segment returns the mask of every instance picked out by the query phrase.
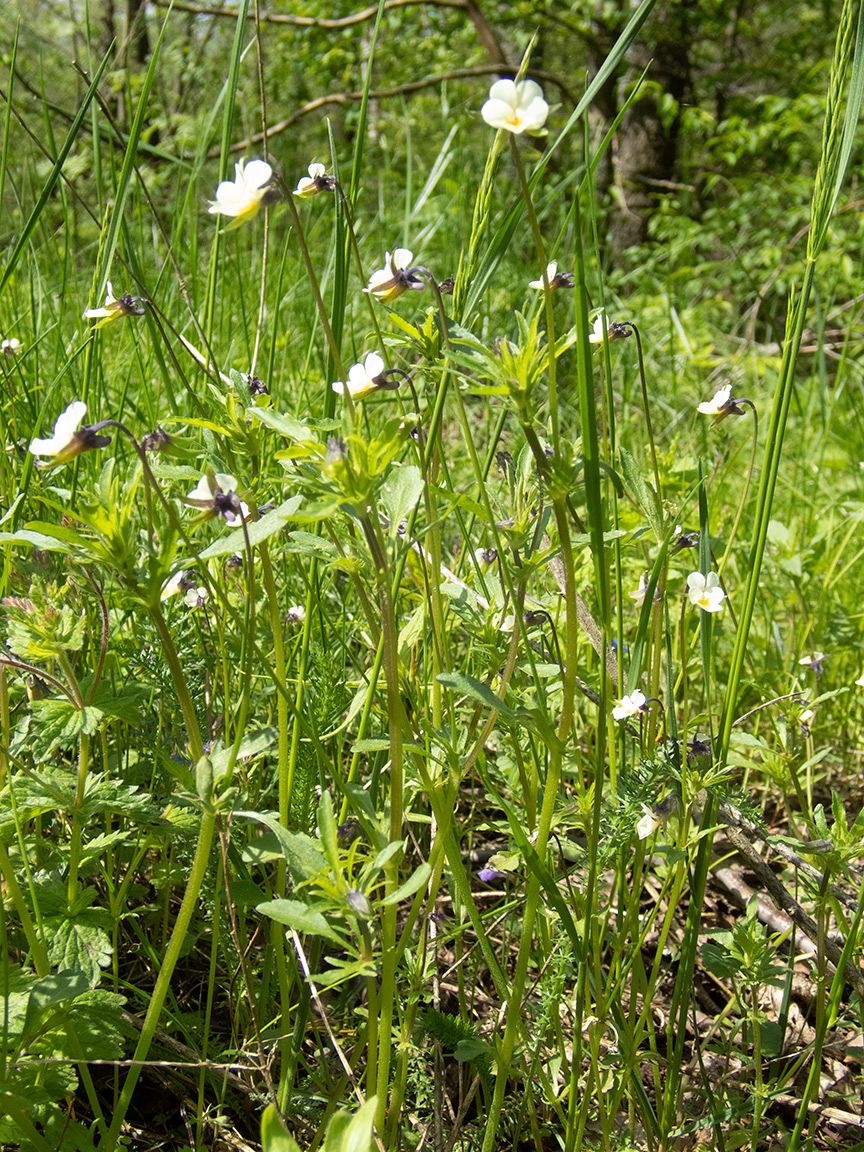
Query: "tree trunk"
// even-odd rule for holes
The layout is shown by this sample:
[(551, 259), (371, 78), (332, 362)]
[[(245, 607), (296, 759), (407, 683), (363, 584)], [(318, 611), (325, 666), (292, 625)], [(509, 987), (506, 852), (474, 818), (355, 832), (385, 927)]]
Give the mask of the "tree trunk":
[[(635, 82), (647, 65), (649, 69), (644, 85), (648, 90), (630, 106), (619, 127), (615, 143), (614, 176), (617, 203), (611, 218), (611, 240), (614, 254), (619, 257), (627, 248), (646, 241), (649, 216), (655, 206), (658, 187), (675, 181), (681, 118), (680, 107), (691, 88), (691, 64), (690, 60), (692, 0), (676, 0), (659, 7), (647, 30), (654, 33), (653, 44), (634, 45), (631, 69), (624, 78), (623, 87)], [(661, 114), (661, 103), (666, 95), (676, 103)]]

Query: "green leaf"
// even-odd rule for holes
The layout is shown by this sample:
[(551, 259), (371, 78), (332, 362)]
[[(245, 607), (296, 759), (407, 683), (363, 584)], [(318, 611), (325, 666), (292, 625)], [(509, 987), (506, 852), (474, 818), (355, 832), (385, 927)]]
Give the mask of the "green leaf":
[(415, 465), (401, 465), (391, 469), (381, 489), (381, 498), (389, 519), (389, 536), (395, 538), (402, 523), (423, 495), (424, 483), (420, 469)]
[(508, 719), (512, 721), (516, 719), (516, 713), (501, 701), (488, 685), (467, 674), (459, 673), (440, 673), (437, 678), (440, 683), (458, 693), (470, 697), (479, 703), (500, 713)]
[(8, 532), (0, 532), (0, 543), (24, 545), (46, 551), (56, 551), (72, 555), (79, 551), (88, 551), (86, 540), (78, 534), (69, 530), (55, 528), (51, 525), (39, 525), (44, 531), (38, 531), (30, 529), (22, 529), (12, 533)]
[(209, 756), (205, 755), (198, 760), (195, 769), (195, 785), (198, 798), (206, 805), (212, 804), (214, 792), (214, 774), (212, 761)]
[(644, 478), (634, 457), (625, 449), (621, 446), (619, 453), (622, 474), (629, 490), (636, 499), (643, 513), (648, 520), (658, 540), (662, 540), (664, 535), (663, 514), (658, 494), (650, 483)]
[(738, 962), (726, 948), (708, 941), (702, 945), (700, 952), (701, 962), (706, 969), (714, 975), (722, 979), (728, 979), (734, 977), (739, 972), (740, 966)]
[(252, 416), (275, 431), (294, 440), (301, 441), (314, 440), (315, 438), (309, 427), (288, 414), (279, 413), (271, 409), (254, 407), (247, 409), (247, 415)]
[(283, 547), (283, 551), (327, 559), (336, 556), (338, 551), (335, 543), (321, 536), (301, 530), (292, 530), (286, 537)]
[(292, 881), (297, 885), (316, 875), (326, 867), (326, 861), (317, 841), (305, 834), (290, 832), (281, 825), (277, 815), (246, 810), (235, 812), (236, 816), (245, 817), (255, 820), (269, 828), (278, 839)]
[(377, 1097), (371, 1097), (353, 1116), (345, 1110), (338, 1111), (331, 1119), (324, 1139), (322, 1152), (371, 1152), (374, 1146), (373, 1129), (375, 1113), (377, 1105)]
[(427, 862), (423, 862), (414, 872), (399, 888), (388, 896), (381, 902), (383, 906), (396, 904), (411, 896), (426, 885), (431, 874), (431, 865)]
[(97, 731), (104, 714), (100, 709), (90, 705), (80, 708), (73, 702), (64, 697), (55, 699), (34, 700), (31, 705), (32, 710), (37, 722), (37, 742), (38, 752), (43, 758), (60, 747), (65, 747), (76, 744), (81, 735), (92, 735)]
[(489, 1045), (478, 1038), (467, 1038), (459, 1041), (453, 1051), (454, 1058), (460, 1062), (468, 1062), (483, 1059), (491, 1060), (493, 1053)]
[(325, 789), (322, 793), (318, 808), (318, 825), (321, 845), (329, 867), (337, 878), (341, 875), (342, 871), (338, 847), (338, 836), (332, 801), (329, 791)]
[(261, 1134), (262, 1152), (301, 1152), (296, 1142), (285, 1129), (274, 1106), (270, 1103), (264, 1111), (261, 1121)]
[(256, 905), (256, 911), (303, 934), (319, 936), (341, 946), (346, 942), (331, 926), (322, 914), (312, 909), (303, 902), (284, 898), (279, 898)]
[(303, 495), (295, 495), (267, 513), (258, 520), (248, 522), (245, 529), (241, 527), (214, 542), (199, 554), (199, 559), (207, 559), (231, 553), (244, 553), (246, 545), (246, 534), (248, 530), (249, 544), (253, 547), (281, 531), (303, 502)]
[[(237, 753), (237, 760), (247, 760), (260, 755), (272, 748), (278, 742), (278, 730), (272, 726), (249, 733), (243, 738)], [(227, 770), (230, 760), (231, 748), (221, 748), (213, 752), (210, 758), (213, 769), (213, 776), (216, 781), (220, 780)]]
[(112, 950), (110, 939), (106, 931), (92, 922), (93, 913), (72, 919), (65, 918), (57, 920), (51, 919), (50, 927), (51, 935), (48, 957), (53, 966), (82, 973), (88, 980), (92, 988), (101, 980), (102, 969), (111, 964)]

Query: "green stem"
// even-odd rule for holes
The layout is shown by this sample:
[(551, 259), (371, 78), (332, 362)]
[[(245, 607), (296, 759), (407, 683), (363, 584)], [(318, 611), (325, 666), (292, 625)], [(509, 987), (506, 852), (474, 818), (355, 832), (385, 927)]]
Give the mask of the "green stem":
[(81, 854), (83, 826), (81, 815), (89, 763), (90, 735), (82, 732), (79, 742), (78, 773), (76, 794), (72, 816), (72, 826), (69, 861), (69, 871), (67, 883), (67, 906), (71, 912), (77, 894), (78, 868)]
[(511, 149), (536, 248), (542, 271), (547, 332), (548, 362), (548, 405), (551, 419), (553, 452), (556, 458), (561, 457), (560, 427), (557, 394), (554, 317), (552, 301), (552, 290), (548, 280), (545, 248), (535, 211), (531, 194), (515, 138), (511, 133)]
[(114, 1112), (111, 1126), (105, 1138), (98, 1146), (100, 1152), (112, 1152), (117, 1145), (134, 1091), (155, 1034), (174, 971), (186, 943), (187, 933), (197, 906), (200, 891), (207, 873), (216, 820), (216, 811), (208, 806), (203, 809), (195, 855), (183, 898), (153, 992), (137, 1046)]

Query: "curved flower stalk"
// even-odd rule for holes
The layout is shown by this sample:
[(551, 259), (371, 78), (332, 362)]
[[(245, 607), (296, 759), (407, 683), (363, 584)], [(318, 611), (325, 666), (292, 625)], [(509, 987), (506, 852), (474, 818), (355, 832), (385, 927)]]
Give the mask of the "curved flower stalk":
[(510, 79), (502, 79), (492, 84), (488, 99), (481, 109), (481, 116), (489, 126), (515, 134), (526, 132), (530, 134), (539, 133), (545, 125), (550, 105), (544, 100), (541, 86), (532, 80), (523, 80), (516, 82)]
[(105, 447), (111, 443), (111, 437), (98, 435), (94, 428), (86, 426), (78, 428), (87, 410), (87, 405), (82, 401), (75, 400), (56, 419), (52, 436), (48, 438), (36, 438), (31, 441), (28, 451), (35, 456), (46, 456), (52, 458), (45, 463), (39, 462), (39, 466), (44, 468), (58, 466), (73, 459), (85, 451)]
[(226, 227), (226, 231), (234, 230), (256, 215), (266, 194), (270, 191), (269, 183), (272, 176), (272, 169), (270, 164), (262, 160), (252, 160), (247, 165), (243, 159), (235, 164), (235, 181), (224, 180), (217, 186), (215, 201), (209, 202), (208, 209), (210, 214), (227, 216), (233, 218)]
[(99, 320), (97, 324), (93, 325), (93, 330), (103, 327), (117, 320), (131, 316), (139, 316), (145, 314), (147, 301), (144, 297), (132, 296), (127, 293), (119, 297), (115, 296), (110, 280), (106, 285), (106, 295), (104, 303), (101, 307), (86, 309), (83, 314), (83, 318)]

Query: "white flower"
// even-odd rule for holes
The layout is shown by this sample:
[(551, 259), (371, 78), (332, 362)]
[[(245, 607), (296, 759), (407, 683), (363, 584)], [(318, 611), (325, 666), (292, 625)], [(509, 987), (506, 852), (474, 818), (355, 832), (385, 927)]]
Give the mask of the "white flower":
[(286, 616), (286, 621), (289, 623), (300, 623), (304, 621), (306, 616), (305, 606), (300, 605), (299, 605), (289, 607)]
[(629, 597), (634, 600), (634, 607), (640, 607), (643, 605), (647, 589), (649, 573), (643, 572), (641, 576), (637, 590), (628, 593)]
[(727, 384), (716, 392), (712, 400), (700, 403), (698, 406), (698, 411), (703, 414), (710, 415), (717, 415), (723, 412), (731, 397), (731, 384)]
[(179, 570), (163, 584), (160, 594), (160, 600), (165, 600), (183, 591), (183, 584), (186, 573), (185, 570)]
[(28, 447), (32, 455), (53, 457), (50, 465), (58, 465), (67, 462), (86, 450), (107, 446), (111, 441), (111, 437), (98, 435), (86, 427), (79, 432), (79, 426), (87, 410), (86, 404), (79, 400), (71, 403), (57, 419), (54, 426), (53, 435), (49, 438), (35, 438)]
[(811, 709), (807, 709), (799, 715), (799, 720), (802, 725), (808, 725), (815, 715), (815, 710)]
[(549, 107), (543, 96), (541, 87), (531, 80), (514, 81), (510, 79), (502, 79), (492, 84), (488, 99), (481, 109), (482, 118), (489, 126), (516, 134), (524, 132), (535, 133), (542, 129), (548, 116)]
[(21, 350), (22, 346), (21, 342), (16, 338), (15, 337), (4, 339), (0, 343), (0, 352), (6, 356), (11, 356), (16, 354)]
[(594, 320), (592, 333), (589, 336), (589, 343), (594, 344), (603, 344), (604, 339), (611, 339), (609, 332), (609, 326), (604, 312), (602, 310)]
[(719, 577), (716, 572), (711, 572), (706, 576), (699, 572), (693, 572), (687, 576), (688, 593), (690, 602), (705, 611), (711, 613), (720, 611), (723, 606), (722, 602), (725, 598), (725, 592), (720, 585)]
[(225, 230), (233, 230), (256, 215), (272, 175), (272, 168), (266, 161), (252, 160), (244, 167), (245, 162), (241, 160), (235, 164), (235, 181), (222, 181), (217, 187), (215, 200), (209, 203), (208, 211), (212, 214), (221, 214), (234, 218)]
[[(552, 261), (547, 265), (546, 276), (551, 290), (558, 288), (573, 288), (575, 280), (573, 273), (557, 273), (557, 261)], [(533, 289), (540, 290), (544, 290), (544, 283), (542, 277), (540, 279), (531, 281), (528, 286)]]
[(646, 702), (646, 698), (641, 691), (635, 690), (632, 694), (624, 696), (613, 709), (613, 718), (617, 721), (636, 715), (645, 709)]
[(378, 297), (382, 302), (387, 303), (395, 299), (409, 288), (422, 288), (424, 284), (413, 282), (411, 277), (406, 274), (413, 262), (413, 252), (404, 248), (397, 248), (392, 253), (386, 252), (384, 267), (373, 272), (366, 291)]
[(360, 399), (381, 387), (384, 382), (380, 379), (384, 371), (384, 362), (379, 354), (372, 352), (367, 355), (364, 362), (355, 364), (349, 369), (347, 382), (338, 381), (331, 384), (332, 389), (339, 394), (348, 394), (355, 399)]
[(662, 824), (662, 818), (658, 818), (655, 814), (653, 809), (643, 804), (643, 815), (636, 825), (636, 831), (639, 839), (642, 840), (646, 839), (656, 831)]
[(856, 686), (864, 688), (864, 673), (860, 678), (855, 681)]
[(187, 606), (191, 609), (195, 609), (204, 606), (208, 596), (208, 591), (206, 587), (202, 586), (200, 587), (191, 587), (186, 591), (184, 599)]
[(129, 316), (138, 316), (144, 314), (145, 308), (141, 306), (144, 302), (142, 297), (133, 297), (127, 293), (120, 297), (115, 296), (110, 280), (106, 285), (106, 295), (104, 305), (100, 307), (87, 309), (83, 314), (83, 318), (100, 320), (98, 324), (94, 325), (94, 329), (100, 328), (114, 321)]
[(211, 485), (210, 477), (206, 473), (201, 479), (195, 489), (188, 494), (187, 500), (195, 506), (203, 509), (211, 515), (220, 513), (229, 525), (236, 526), (249, 517), (249, 506), (238, 499), (235, 492), (237, 481), (231, 474), (215, 473), (213, 479), (215, 483)]
[(703, 414), (717, 416), (715, 424), (727, 416), (732, 415), (744, 415), (744, 410), (741, 406), (742, 402), (752, 407), (748, 401), (740, 401), (731, 397), (732, 385), (726, 384), (716, 392), (712, 400), (698, 404), (698, 411)]
[(816, 651), (812, 653), (802, 656), (799, 660), (799, 665), (810, 667), (816, 674), (822, 671), (822, 662), (824, 661), (826, 654), (820, 651)]
[(327, 175), (325, 166), (320, 163), (311, 163), (308, 167), (309, 175), (300, 178), (297, 187), (294, 191), (294, 195), (305, 198), (313, 197), (322, 191), (330, 190), (336, 186), (334, 177)]

